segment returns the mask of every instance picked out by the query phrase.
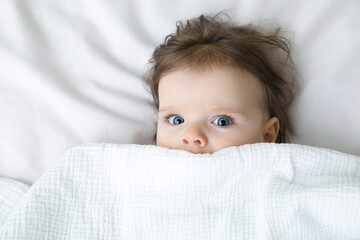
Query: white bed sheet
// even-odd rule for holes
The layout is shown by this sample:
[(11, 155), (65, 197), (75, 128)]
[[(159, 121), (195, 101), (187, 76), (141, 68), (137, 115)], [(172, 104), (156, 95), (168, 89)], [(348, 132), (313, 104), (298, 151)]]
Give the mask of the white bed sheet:
[(360, 26), (360, 1), (353, 0), (287, 1), (244, 0), (234, 1), (201, 0), (195, 1), (176, 0), (172, 1), (160, 0), (82, 1), (1, 0), (0, 8), (0, 176), (13, 178), (31, 184), (69, 148), (84, 143), (95, 142), (150, 144), (155, 130), (156, 120), (152, 107), (150, 95), (144, 90), (141, 78), (154, 48), (162, 42), (167, 34), (174, 31), (176, 21), (195, 17), (201, 14), (214, 14), (226, 8), (234, 21), (245, 24), (251, 22), (257, 23), (264, 19), (270, 19), (293, 32), (294, 58), (302, 75), (303, 89), (291, 112), (292, 120), (295, 124), (296, 136), (294, 142), (333, 149), (349, 153), (360, 155), (360, 80)]

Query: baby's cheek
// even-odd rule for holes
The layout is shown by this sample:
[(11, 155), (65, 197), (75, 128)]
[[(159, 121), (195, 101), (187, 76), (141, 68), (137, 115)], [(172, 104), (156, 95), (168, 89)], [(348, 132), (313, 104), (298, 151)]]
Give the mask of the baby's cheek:
[(158, 132), (157, 131), (156, 145), (159, 146), (163, 146), (164, 143), (162, 142), (164, 142), (163, 139), (164, 138), (162, 134)]
[(258, 133), (247, 131), (243, 131), (237, 130), (239, 131), (234, 131), (226, 135), (216, 138), (215, 147), (218, 151), (219, 150), (226, 147), (235, 146), (242, 146), (240, 145), (255, 143), (260, 142), (260, 137)]
[(157, 146), (161, 146), (171, 148), (173, 148), (174, 142), (174, 135), (171, 134), (166, 131), (163, 131), (160, 127), (157, 132), (157, 139), (156, 144)]
[(163, 138), (162, 133), (159, 129), (159, 127), (157, 128), (156, 137), (156, 145), (158, 146), (162, 146), (162, 140)]

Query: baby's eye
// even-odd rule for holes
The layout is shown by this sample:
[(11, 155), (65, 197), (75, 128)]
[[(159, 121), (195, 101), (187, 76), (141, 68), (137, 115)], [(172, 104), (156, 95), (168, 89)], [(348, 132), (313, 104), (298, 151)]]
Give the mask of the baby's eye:
[(231, 124), (232, 122), (229, 118), (225, 117), (217, 117), (216, 119), (211, 122), (212, 123), (219, 126), (226, 126)]
[(174, 125), (178, 125), (179, 124), (184, 123), (184, 119), (182, 117), (178, 116), (174, 115), (176, 116), (172, 116), (168, 118), (169, 123)]

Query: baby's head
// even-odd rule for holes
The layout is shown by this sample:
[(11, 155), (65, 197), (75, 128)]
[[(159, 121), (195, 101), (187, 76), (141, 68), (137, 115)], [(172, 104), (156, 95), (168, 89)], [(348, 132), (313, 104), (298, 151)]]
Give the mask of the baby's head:
[(150, 61), (152, 65), (147, 80), (151, 90), (158, 113), (158, 123), (156, 137), (156, 145), (177, 149), (183, 149), (196, 153), (212, 153), (223, 148), (227, 147), (260, 142), (273, 142), (282, 143), (286, 141), (289, 124), (287, 113), (288, 108), (293, 98), (295, 74), (288, 41), (279, 35), (279, 30), (265, 35), (250, 25), (246, 26), (236, 26), (224, 21), (218, 15), (212, 18), (203, 16), (190, 20), (184, 24), (178, 21), (176, 33), (168, 35), (163, 45), (156, 48)]

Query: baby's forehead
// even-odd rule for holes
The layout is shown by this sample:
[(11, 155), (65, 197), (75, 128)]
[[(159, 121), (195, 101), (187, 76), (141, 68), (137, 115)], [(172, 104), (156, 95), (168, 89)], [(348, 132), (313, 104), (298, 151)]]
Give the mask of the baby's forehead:
[[(194, 64), (182, 64), (164, 73), (163, 77), (171, 73), (178, 72), (190, 72), (194, 73), (198, 75), (206, 75), (220, 71), (230, 72), (234, 75), (238, 76), (238, 80), (245, 79), (249, 79), (252, 83), (253, 87), (258, 88), (265, 90), (265, 86), (259, 77), (250, 70), (244, 67), (231, 64), (221, 63), (216, 63), (208, 65)], [(234, 81), (226, 84), (236, 84)], [(262, 94), (265, 95), (265, 91), (262, 91)], [(217, 79), (220, 81), (223, 79)]]
[[(161, 79), (166, 81), (159, 85), (163, 85), (163, 89), (172, 97), (175, 99), (182, 97), (182, 94), (187, 94), (187, 92), (179, 92), (179, 88), (188, 90), (188, 92), (202, 97), (211, 104), (215, 104), (217, 101), (229, 99), (235, 101), (246, 101), (243, 99), (248, 97), (247, 104), (252, 100), (258, 102), (265, 111), (265, 93), (263, 85), (257, 77), (243, 68), (237, 68), (232, 66), (216, 65), (210, 66), (206, 68), (200, 68), (194, 64), (189, 66), (182, 66), (171, 71)], [(192, 98), (196, 99), (193, 95)], [(208, 92), (210, 94), (204, 94)], [(159, 100), (162, 101), (161, 97)]]

